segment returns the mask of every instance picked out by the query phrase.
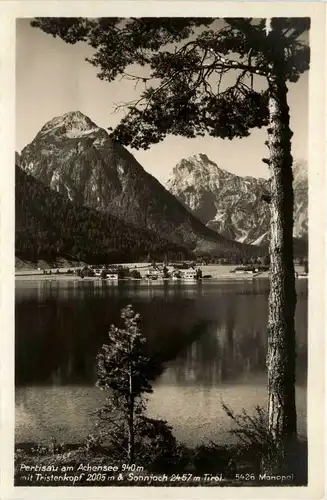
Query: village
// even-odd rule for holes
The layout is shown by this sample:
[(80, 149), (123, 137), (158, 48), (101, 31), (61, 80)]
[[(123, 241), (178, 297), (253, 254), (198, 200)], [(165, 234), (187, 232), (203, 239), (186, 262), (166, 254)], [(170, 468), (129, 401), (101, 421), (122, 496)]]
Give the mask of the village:
[[(193, 283), (201, 281), (216, 280), (251, 280), (257, 278), (268, 278), (269, 274), (269, 264), (255, 264), (238, 266), (230, 265), (213, 264), (196, 260), (198, 261), (170, 262), (166, 261), (162, 262), (145, 262), (118, 264), (105, 264), (89, 265), (85, 264), (77, 267), (69, 267), (51, 268), (43, 266), (36, 269), (22, 270), (17, 270), (15, 275), (17, 279), (39, 279), (43, 280), (64, 279), (98, 280), (105, 281), (112, 283), (117, 283), (121, 281), (140, 281), (148, 283), (152, 282), (173, 281), (185, 283)], [(307, 265), (301, 265), (295, 262), (295, 279), (308, 278), (308, 272)]]
[(92, 277), (109, 280), (109, 281), (128, 280), (145, 280), (149, 281), (166, 280), (176, 280), (191, 281), (193, 282), (204, 278), (208, 279), (212, 278), (212, 275), (203, 275), (201, 268), (194, 263), (171, 264), (165, 263), (156, 263), (154, 262), (150, 264), (143, 263), (121, 266), (123, 265), (106, 266), (108, 265), (96, 266), (86, 266), (80, 269), (75, 270), (74, 274), (78, 275), (83, 279), (86, 277)]

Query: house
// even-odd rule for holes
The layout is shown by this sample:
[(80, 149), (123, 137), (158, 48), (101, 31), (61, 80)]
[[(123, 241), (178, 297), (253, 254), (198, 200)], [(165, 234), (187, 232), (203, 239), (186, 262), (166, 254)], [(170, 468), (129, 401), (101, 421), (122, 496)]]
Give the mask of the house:
[(99, 277), (101, 277), (103, 270), (103, 268), (92, 268), (92, 270), (94, 274), (94, 276)]
[(85, 277), (94, 277), (94, 271), (89, 267), (88, 266), (84, 266), (83, 268), (78, 270), (78, 274), (79, 276), (84, 278)]
[(118, 273), (112, 272), (110, 272), (106, 274), (106, 279), (111, 280), (118, 280)]
[(258, 270), (253, 267), (246, 266), (244, 267), (236, 267), (234, 270), (230, 271), (231, 273), (244, 274), (244, 273), (248, 274), (252, 274), (256, 272)]
[(181, 276), (181, 279), (186, 280), (196, 280), (197, 278), (197, 271), (193, 269), (189, 269), (185, 270), (181, 270), (180, 272)]
[(159, 274), (157, 270), (149, 269), (145, 275), (145, 278), (150, 280), (154, 280), (158, 279)]

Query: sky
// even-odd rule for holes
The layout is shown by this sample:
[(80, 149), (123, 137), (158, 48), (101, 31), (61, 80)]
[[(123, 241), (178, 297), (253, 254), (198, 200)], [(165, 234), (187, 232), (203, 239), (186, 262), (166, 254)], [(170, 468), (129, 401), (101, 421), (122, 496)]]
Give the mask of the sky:
[[(18, 19), (16, 27), (16, 149), (19, 153), (27, 144), (31, 142), (45, 123), (55, 117), (70, 111), (81, 111), (100, 127), (107, 128), (118, 124), (123, 115), (123, 111), (115, 112), (115, 104), (135, 99), (139, 92), (131, 81), (103, 82), (96, 77), (97, 69), (84, 59), (91, 55), (90, 48), (84, 43), (70, 45), (41, 31), (37, 28), (31, 28), (29, 19)], [(174, 166), (182, 159), (201, 153), (205, 154), (220, 167), (240, 176), (268, 177), (268, 167), (260, 160), (267, 156), (266, 131), (255, 129), (248, 138), (224, 140), (207, 136), (191, 139), (169, 136), (162, 142), (145, 151), (129, 149), (142, 166), (162, 183), (167, 181)], [(288, 101), (290, 109), (291, 127), (294, 133), (292, 140), (293, 158), (308, 160), (308, 71), (302, 75), (297, 83), (289, 85)]]

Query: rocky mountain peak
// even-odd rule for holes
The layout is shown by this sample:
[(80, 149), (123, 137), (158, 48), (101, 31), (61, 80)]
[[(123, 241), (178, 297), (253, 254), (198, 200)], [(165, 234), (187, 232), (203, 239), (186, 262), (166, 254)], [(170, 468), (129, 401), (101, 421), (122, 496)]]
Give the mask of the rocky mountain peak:
[[(240, 177), (220, 168), (204, 154), (198, 154), (188, 158), (181, 160), (173, 170), (172, 175), (167, 183), (167, 188), (195, 215), (205, 224), (219, 233), (230, 238), (243, 243), (260, 244), (267, 242), (269, 235), (270, 214), (268, 205), (263, 201), (262, 194), (269, 190), (269, 181), (265, 179), (246, 176)], [(302, 237), (307, 234), (307, 165), (305, 161), (295, 161), (293, 169), (295, 201), (294, 220), (294, 236)]]
[(218, 167), (218, 165), (209, 159), (207, 155), (202, 153), (200, 153), (183, 159), (173, 168), (171, 177), (167, 182), (167, 189), (174, 191), (174, 186), (182, 186), (185, 188), (197, 185), (198, 186), (202, 186), (210, 184), (215, 185), (219, 187), (220, 180), (224, 179), (230, 175), (228, 172)]
[(206, 154), (200, 153), (183, 159), (175, 166), (174, 171), (184, 170), (188, 170), (190, 172), (195, 171), (201, 169), (203, 172), (203, 168), (205, 171), (212, 169), (215, 171), (219, 169), (218, 165), (210, 160)]
[(189, 159), (190, 161), (194, 161), (196, 164), (200, 162), (206, 164), (211, 164), (215, 165), (208, 157), (206, 154), (202, 153), (197, 153), (199, 154), (192, 155)]
[(59, 116), (55, 117), (46, 123), (42, 128), (40, 132), (41, 135), (52, 134), (57, 132), (63, 134), (71, 138), (82, 136), (99, 130), (99, 129), (90, 118), (85, 115), (79, 111), (72, 111)]

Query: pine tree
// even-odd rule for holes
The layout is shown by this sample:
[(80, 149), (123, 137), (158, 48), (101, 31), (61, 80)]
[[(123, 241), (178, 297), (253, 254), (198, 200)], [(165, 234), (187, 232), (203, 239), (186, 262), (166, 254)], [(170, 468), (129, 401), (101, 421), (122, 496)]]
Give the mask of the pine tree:
[[(287, 82), (296, 82), (302, 73), (309, 68), (309, 48), (303, 41), (303, 37), (310, 27), (310, 18), (275, 18), (271, 19), (229, 18), (223, 20), (200, 18), (154, 18), (126, 19), (112, 18), (90, 19), (75, 18), (65, 19), (40, 18), (33, 21), (33, 25), (54, 36), (59, 36), (68, 43), (83, 41), (92, 46), (95, 51), (89, 62), (99, 69), (98, 78), (111, 82), (118, 77), (130, 79), (145, 86), (137, 102), (126, 103), (127, 114), (112, 132), (112, 137), (124, 145), (146, 149), (152, 144), (162, 141), (168, 134), (179, 135), (190, 138), (207, 134), (221, 138), (247, 137), (253, 128), (267, 126), (269, 157), (263, 160), (270, 169), (270, 193), (263, 193), (263, 200), (269, 203), (271, 216), (270, 261), (270, 283), (267, 362), (268, 370), (269, 429), (283, 464), (288, 446), (296, 441), (295, 372), (296, 353), (294, 319), (296, 300), (293, 257), (293, 200), (291, 138), (287, 97)], [(136, 67), (148, 68), (139, 75), (133, 71)], [(234, 75), (234, 81), (226, 79), (226, 75)]]
[(122, 448), (125, 439), (127, 443), (126, 455), (129, 462), (133, 463), (135, 448), (135, 428), (137, 420), (144, 416), (145, 408), (144, 394), (153, 392), (150, 381), (161, 371), (160, 363), (156, 362), (145, 354), (146, 339), (142, 334), (140, 328), (140, 315), (134, 312), (130, 304), (121, 311), (121, 318), (125, 328), (120, 328), (114, 325), (111, 326), (108, 337), (108, 343), (103, 345), (97, 357), (97, 369), (98, 377), (96, 385), (102, 389), (110, 391), (105, 407), (99, 411), (100, 418), (110, 422), (112, 428), (110, 432), (111, 436), (121, 443)]

